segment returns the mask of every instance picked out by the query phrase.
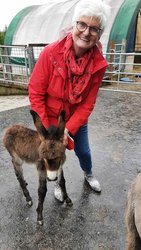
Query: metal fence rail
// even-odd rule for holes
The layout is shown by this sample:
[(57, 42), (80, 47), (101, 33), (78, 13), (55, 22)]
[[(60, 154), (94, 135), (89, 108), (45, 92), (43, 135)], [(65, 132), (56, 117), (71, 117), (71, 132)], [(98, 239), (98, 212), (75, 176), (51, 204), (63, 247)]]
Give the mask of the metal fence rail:
[(34, 67), (36, 61), (42, 49), (44, 48), (45, 44), (29, 44), (28, 46), (24, 45), (18, 45), (8, 46), (0, 45), (0, 82), (6, 83), (25, 84), (27, 85), (29, 78)]
[(25, 46), (1, 46), (0, 49), (1, 70), (0, 75), (0, 81), (8, 82), (13, 83), (17, 82), (20, 84), (24, 83), (26, 84), (29, 78), (28, 62), (27, 47)]
[[(108, 62), (108, 67), (105, 74), (104, 78), (102, 82), (101, 88), (106, 90), (121, 91), (141, 93), (141, 53), (125, 53), (125, 43), (123, 43), (112, 46), (109, 53), (105, 53), (104, 56)], [(44, 48), (45, 44), (30, 44), (27, 46), (0, 46), (0, 83), (22, 84), (27, 85), (32, 71), (41, 51)], [(136, 57), (138, 57), (138, 61), (136, 63)]]
[[(116, 52), (112, 52), (110, 53), (106, 53), (106, 57), (108, 62), (108, 66), (103, 80), (103, 84), (102, 88), (106, 89), (130, 92), (136, 92), (141, 93), (141, 63), (136, 63), (136, 56), (140, 57), (140, 62), (141, 60), (141, 53), (132, 53)], [(119, 59), (117, 62), (117, 58)]]

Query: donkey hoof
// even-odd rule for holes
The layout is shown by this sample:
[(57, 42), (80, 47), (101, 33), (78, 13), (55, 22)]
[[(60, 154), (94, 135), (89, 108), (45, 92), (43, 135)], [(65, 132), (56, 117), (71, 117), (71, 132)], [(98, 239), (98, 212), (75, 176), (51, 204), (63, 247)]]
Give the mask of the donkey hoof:
[(27, 201), (27, 204), (30, 208), (33, 204), (32, 200), (31, 199), (30, 201)]
[(43, 220), (38, 220), (37, 223), (40, 227), (41, 226), (43, 225)]
[(73, 204), (70, 198), (67, 198), (66, 201), (67, 206), (72, 206)]
[(64, 202), (64, 200), (62, 192), (60, 187), (58, 186), (60, 185), (56, 185), (55, 189), (54, 190), (54, 195), (57, 200), (62, 203)]

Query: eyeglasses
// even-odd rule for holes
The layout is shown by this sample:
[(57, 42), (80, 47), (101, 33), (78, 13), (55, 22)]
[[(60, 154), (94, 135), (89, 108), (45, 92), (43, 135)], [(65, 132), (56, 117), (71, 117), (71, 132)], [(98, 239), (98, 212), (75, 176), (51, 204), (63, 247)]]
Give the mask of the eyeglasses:
[(85, 22), (77, 21), (76, 22), (76, 29), (77, 27), (78, 31), (83, 32), (88, 28), (89, 28), (89, 31), (91, 35), (100, 35), (101, 33), (101, 29), (97, 27), (93, 26), (88, 26)]

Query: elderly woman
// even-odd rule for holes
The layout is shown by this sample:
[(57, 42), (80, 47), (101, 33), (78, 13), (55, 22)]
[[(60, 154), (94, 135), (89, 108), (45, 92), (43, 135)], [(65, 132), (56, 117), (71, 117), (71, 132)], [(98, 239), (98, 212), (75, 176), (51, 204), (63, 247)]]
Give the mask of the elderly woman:
[[(29, 98), (32, 109), (37, 112), (41, 119), (44, 126), (48, 128), (50, 124), (57, 124), (59, 114), (62, 109), (64, 109), (66, 113), (66, 127), (64, 137), (64, 143), (68, 149), (72, 149), (73, 145), (70, 138), (72, 137), (74, 141), (74, 151), (79, 160), (81, 168), (84, 172), (84, 177), (94, 191), (101, 193), (101, 188), (99, 183), (96, 179), (92, 172), (92, 161), (88, 138), (88, 119), (95, 105), (96, 99), (100, 85), (106, 69), (107, 63), (102, 54), (98, 46), (101, 35), (105, 27), (110, 11), (110, 7), (101, 0), (80, 0), (75, 7), (73, 18), (73, 27), (71, 32), (64, 38), (45, 47), (40, 56), (35, 66), (31, 76), (28, 88), (29, 92)], [(56, 184), (54, 193), (56, 198), (61, 201), (61, 190), (58, 184)]]

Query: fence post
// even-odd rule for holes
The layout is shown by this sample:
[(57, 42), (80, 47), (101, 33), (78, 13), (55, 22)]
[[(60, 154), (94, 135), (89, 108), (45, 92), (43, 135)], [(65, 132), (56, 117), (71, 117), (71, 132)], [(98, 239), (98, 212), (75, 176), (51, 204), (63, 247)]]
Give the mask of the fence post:
[(27, 54), (29, 66), (30, 75), (32, 73), (35, 63), (34, 52), (33, 51), (33, 47), (29, 44), (27, 47)]
[(5, 81), (6, 80), (13, 80), (12, 72), (12, 68), (9, 56), (9, 49), (6, 47), (4, 47), (3, 51), (3, 55), (2, 55), (4, 67), (3, 73)]
[(127, 40), (123, 39), (122, 40), (120, 51), (120, 55), (118, 65), (119, 63), (118, 76), (118, 86), (120, 82), (121, 72), (123, 72), (125, 68), (125, 54), (122, 53), (125, 53), (126, 47), (126, 41)]
[[(120, 60), (121, 65), (123, 63), (124, 64), (126, 59), (126, 56), (121, 53), (125, 53), (126, 49), (126, 40), (124, 39), (122, 39), (121, 49)], [(124, 67), (123, 69), (123, 66), (122, 66), (121, 70), (124, 70), (125, 66)]]
[(115, 51), (115, 44), (112, 40), (112, 42), (110, 42), (110, 47), (109, 45), (110, 49), (110, 53), (113, 53), (111, 54), (110, 54), (109, 63), (110, 61), (109, 65), (109, 69), (110, 73), (109, 78), (111, 81), (113, 78), (113, 74), (112, 74), (114, 67), (113, 62), (114, 64), (114, 54), (113, 54)]

